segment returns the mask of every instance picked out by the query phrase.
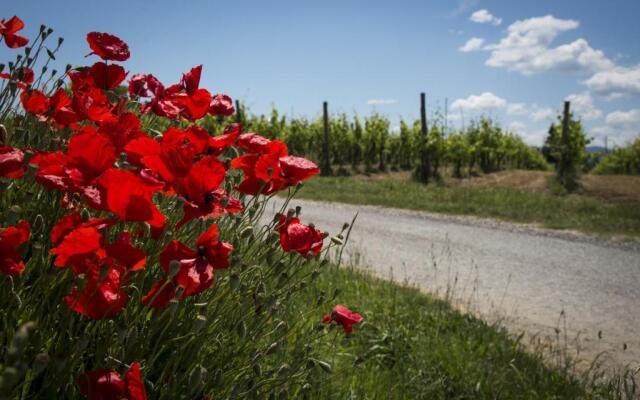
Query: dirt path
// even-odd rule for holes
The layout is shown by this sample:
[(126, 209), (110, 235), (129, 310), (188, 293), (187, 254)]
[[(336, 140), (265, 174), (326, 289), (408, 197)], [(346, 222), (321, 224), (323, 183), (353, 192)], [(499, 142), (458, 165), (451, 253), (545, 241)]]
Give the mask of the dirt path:
[(580, 349), (578, 357), (588, 363), (603, 351), (607, 354), (602, 359), (609, 363), (637, 365), (640, 361), (640, 247), (611, 244), (581, 234), (556, 232), (507, 223), (462, 217), (448, 217), (420, 212), (298, 200), (294, 200), (290, 206), (301, 205), (303, 222), (314, 222), (319, 228), (335, 233), (358, 212), (358, 217), (345, 253), (358, 263), (378, 274), (400, 281), (407, 281), (450, 300), (455, 304), (474, 312), (491, 321), (500, 320), (513, 332), (524, 331), (539, 338), (547, 338), (574, 353)]

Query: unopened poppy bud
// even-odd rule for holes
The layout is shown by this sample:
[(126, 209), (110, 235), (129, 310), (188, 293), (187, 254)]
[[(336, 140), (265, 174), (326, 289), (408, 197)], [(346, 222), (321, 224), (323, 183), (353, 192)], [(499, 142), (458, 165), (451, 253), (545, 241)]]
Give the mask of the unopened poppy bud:
[(1, 63), (0, 64), (0, 72), (3, 72), (5, 67), (5, 64)]
[(245, 238), (249, 236), (253, 233), (253, 226), (247, 226), (240, 232), (240, 236), (241, 238)]
[[(4, 143), (6, 141), (7, 133), (6, 129), (4, 125), (0, 124), (0, 142)], [(0, 71), (1, 73), (1, 69)]]
[(100, 279), (101, 283), (107, 276), (109, 272), (109, 267), (105, 265), (100, 267)]
[(341, 289), (339, 288), (335, 288), (334, 291), (332, 300), (333, 299), (334, 299), (341, 293)]
[(274, 217), (273, 221), (277, 223), (277, 221), (278, 223), (282, 214), (280, 213), (276, 213), (274, 216)]
[(317, 362), (318, 364), (325, 372), (330, 373), (332, 372), (332, 368), (330, 364), (324, 361), (322, 361), (318, 360)]
[(230, 275), (229, 281), (230, 283), (230, 285), (233, 290), (237, 290), (239, 288), (240, 284), (240, 278), (237, 272), (233, 271)]
[(46, 369), (50, 361), (50, 356), (46, 353), (40, 353), (38, 354), (37, 354), (33, 363), (33, 371), (35, 375), (37, 375), (42, 372)]
[(61, 46), (64, 41), (64, 38), (63, 37), (59, 37), (58, 40), (58, 46)]
[(310, 395), (312, 387), (311, 384), (307, 383), (305, 383), (301, 388), (303, 396), (306, 398)]
[(201, 331), (206, 325), (207, 321), (206, 317), (202, 315), (198, 315), (194, 321), (193, 329), (196, 333)]
[(169, 277), (174, 277), (180, 271), (181, 267), (181, 265), (179, 261), (177, 260), (171, 260), (169, 264), (169, 269), (168, 273)]
[(311, 274), (311, 279), (314, 280), (319, 276), (320, 272), (318, 269), (314, 269)]
[(48, 28), (47, 31), (47, 35), (50, 35), (53, 31), (53, 29), (52, 28)]
[(342, 239), (337, 236), (333, 236), (332, 238), (331, 236), (331, 240), (334, 244), (339, 245), (343, 245), (344, 243)]
[(286, 376), (290, 372), (290, 368), (289, 364), (284, 363), (278, 370), (277, 373), (278, 377), (282, 377)]
[(301, 212), (301, 206), (296, 206), (295, 211), (296, 216), (299, 216)]
[(275, 330), (281, 332), (282, 332), (286, 331), (287, 327), (287, 323), (285, 321), (281, 321), (276, 327)]
[(350, 225), (350, 224), (345, 222), (342, 227), (342, 229), (343, 231), (348, 229)]
[(41, 24), (39, 30), (40, 33), (44, 32), (46, 28), (47, 27), (43, 24)]
[(279, 277), (278, 282), (278, 287), (280, 287), (284, 286), (287, 282), (289, 278), (288, 274), (286, 272), (282, 272)]
[(314, 368), (316, 364), (314, 360), (310, 358), (309, 360), (308, 358), (306, 365), (306, 369), (310, 370)]
[(42, 67), (42, 74), (45, 74), (48, 69), (46, 65)]
[(72, 68), (72, 65), (71, 64), (67, 64), (65, 67), (65, 72), (69, 72)]
[(279, 346), (278, 342), (273, 342), (266, 351), (265, 353), (268, 355), (270, 355), (274, 354), (279, 351)]
[(328, 237), (329, 235), (329, 233), (328, 232), (324, 232), (322, 233), (323, 239), (324, 239)]
[(296, 210), (294, 209), (289, 209), (287, 212), (287, 219), (291, 219), (296, 213)]

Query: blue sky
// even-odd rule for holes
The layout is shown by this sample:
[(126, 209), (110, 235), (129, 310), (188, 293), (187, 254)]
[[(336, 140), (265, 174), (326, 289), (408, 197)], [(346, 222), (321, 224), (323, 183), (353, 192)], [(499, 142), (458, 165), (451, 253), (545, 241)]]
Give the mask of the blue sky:
[[(418, 118), (419, 92), (427, 92), (429, 112), (442, 111), (448, 98), (450, 126), (459, 126), (480, 115), (491, 115), (533, 144), (540, 144), (553, 116), (568, 97), (598, 145), (606, 135), (611, 143), (622, 145), (640, 134), (640, 25), (636, 20), (640, 12), (640, 1), (630, 0), (563, 2), (549, 0), (525, 1), (462, 0), (458, 1), (328, 1), (320, 2), (282, 1), (120, 1), (60, 1), (26, 0), (3, 4), (3, 17), (20, 16), (27, 25), (24, 34), (33, 38), (42, 22), (66, 39), (57, 59), (77, 65), (93, 62), (96, 57), (83, 58), (89, 51), (84, 37), (88, 31), (102, 31), (116, 34), (130, 45), (132, 58), (123, 65), (133, 73), (153, 73), (166, 84), (176, 83), (183, 72), (198, 64), (204, 64), (201, 86), (238, 98), (256, 112), (268, 112), (273, 105), (287, 114), (317, 116), (325, 99), (333, 112), (367, 114), (375, 110), (390, 117), (395, 125), (400, 118)], [(0, 60), (8, 60), (9, 51), (1, 47)]]

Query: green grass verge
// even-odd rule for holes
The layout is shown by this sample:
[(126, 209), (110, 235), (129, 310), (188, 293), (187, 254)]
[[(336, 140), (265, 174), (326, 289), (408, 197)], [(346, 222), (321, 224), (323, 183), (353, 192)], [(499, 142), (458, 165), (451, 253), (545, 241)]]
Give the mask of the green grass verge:
[(609, 202), (577, 195), (557, 196), (550, 194), (516, 190), (507, 188), (466, 188), (446, 187), (394, 180), (369, 180), (344, 177), (318, 177), (306, 182), (297, 197), (318, 200), (401, 208), (451, 214), (473, 215), (527, 223), (539, 223), (546, 227), (556, 229), (573, 229), (591, 233), (614, 235), (640, 236), (640, 202)]
[[(339, 327), (332, 327), (325, 337), (325, 359), (332, 367), (331, 374), (320, 369), (310, 398), (353, 399), (396, 399), (413, 398), (436, 399), (513, 399), (584, 398), (615, 397), (612, 387), (594, 386), (587, 389), (567, 372), (545, 366), (540, 355), (528, 353), (518, 341), (511, 338), (504, 329), (456, 311), (444, 302), (433, 299), (414, 288), (401, 286), (352, 269), (331, 267), (320, 276), (316, 291), (299, 300), (299, 311), (303, 313), (317, 301), (321, 289), (325, 289), (330, 304), (343, 304), (362, 314), (365, 322), (355, 327), (352, 336), (345, 336)], [(335, 300), (330, 300), (336, 288), (341, 289)]]

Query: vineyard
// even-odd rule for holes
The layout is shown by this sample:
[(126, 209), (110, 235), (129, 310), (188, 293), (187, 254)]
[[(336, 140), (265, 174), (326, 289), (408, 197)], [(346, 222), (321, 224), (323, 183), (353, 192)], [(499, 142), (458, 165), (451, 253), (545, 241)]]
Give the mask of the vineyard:
[[(519, 136), (504, 129), (495, 121), (485, 118), (472, 122), (466, 129), (454, 132), (446, 130), (442, 118), (434, 120), (429, 127), (426, 140), (422, 139), (420, 121), (401, 121), (397, 130), (391, 132), (391, 123), (388, 118), (377, 113), (364, 117), (349, 118), (346, 114), (328, 115), (329, 145), (329, 157), (332, 175), (348, 175), (354, 173), (372, 173), (390, 170), (413, 170), (420, 165), (421, 150), (426, 150), (429, 155), (429, 165), (432, 176), (438, 178), (447, 173), (457, 178), (480, 173), (489, 173), (507, 169), (548, 170), (552, 168), (539, 150), (526, 144)], [(274, 108), (269, 116), (249, 114), (247, 110), (241, 106), (238, 118), (248, 131), (262, 132), (268, 138), (282, 140), (294, 152), (322, 164), (324, 139), (324, 127), (323, 118), (289, 117), (283, 116)], [(201, 124), (210, 129), (219, 129), (220, 121), (206, 116)]]

